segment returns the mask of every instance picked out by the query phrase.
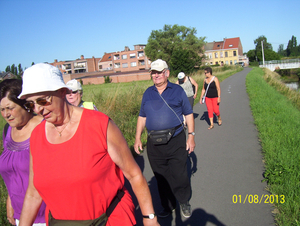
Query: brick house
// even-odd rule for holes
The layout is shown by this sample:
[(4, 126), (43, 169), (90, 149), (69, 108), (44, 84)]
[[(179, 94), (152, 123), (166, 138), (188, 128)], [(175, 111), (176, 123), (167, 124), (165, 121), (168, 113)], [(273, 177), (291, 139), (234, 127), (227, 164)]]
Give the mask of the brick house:
[(144, 49), (146, 45), (140, 44), (136, 45), (134, 45), (134, 50), (130, 50), (127, 46), (125, 47), (124, 51), (120, 51), (112, 53), (112, 58), (113, 68), (114, 72), (124, 72), (142, 70), (148, 70), (150, 67), (151, 62), (149, 60), (145, 54)]

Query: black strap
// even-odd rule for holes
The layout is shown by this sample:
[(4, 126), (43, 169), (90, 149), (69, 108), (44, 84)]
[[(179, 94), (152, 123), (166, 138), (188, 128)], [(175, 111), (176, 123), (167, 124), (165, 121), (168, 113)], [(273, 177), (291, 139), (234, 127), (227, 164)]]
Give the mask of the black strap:
[(6, 137), (9, 126), (9, 124), (7, 122), (4, 127), (4, 137)]
[(113, 199), (109, 207), (107, 208), (106, 213), (107, 217), (109, 217), (117, 205), (121, 200), (125, 193), (123, 189), (119, 190), (118, 190), (117, 194)]
[(63, 220), (55, 219), (52, 215), (50, 210), (49, 209), (48, 221), (48, 225), (51, 226), (102, 226), (106, 225), (108, 218), (114, 210), (117, 205), (121, 200), (125, 193), (123, 189), (118, 191), (116, 195), (113, 199), (109, 207), (107, 208), (106, 213), (104, 213), (99, 217), (97, 219), (91, 220)]

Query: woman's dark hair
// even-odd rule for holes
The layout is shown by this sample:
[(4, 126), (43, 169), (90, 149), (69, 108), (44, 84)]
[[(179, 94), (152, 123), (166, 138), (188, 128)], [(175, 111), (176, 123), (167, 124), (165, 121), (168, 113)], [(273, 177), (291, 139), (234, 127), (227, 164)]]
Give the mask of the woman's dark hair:
[(206, 71), (212, 75), (212, 68), (211, 67), (207, 67), (203, 70)]
[(5, 97), (7, 96), (8, 99), (25, 109), (24, 105), (26, 102), (26, 100), (20, 99), (18, 99), (18, 97), (22, 90), (22, 80), (16, 79), (5, 79), (7, 80), (3, 80), (0, 84), (0, 101)]

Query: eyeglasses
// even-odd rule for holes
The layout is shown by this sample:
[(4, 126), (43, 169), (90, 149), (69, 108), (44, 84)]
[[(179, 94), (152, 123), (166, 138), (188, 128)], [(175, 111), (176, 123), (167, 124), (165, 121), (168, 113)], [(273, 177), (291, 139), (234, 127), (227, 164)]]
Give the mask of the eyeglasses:
[(157, 74), (160, 75), (164, 74), (166, 70), (164, 70), (160, 72), (158, 71), (152, 71), (150, 72), (151, 76), (153, 76)]
[(204, 72), (204, 74), (208, 74), (210, 72)]
[(78, 93), (78, 90), (74, 91), (73, 91), (67, 94), (67, 95), (76, 94)]
[(27, 110), (31, 110), (34, 109), (35, 104), (37, 104), (41, 106), (47, 106), (52, 104), (52, 97), (54, 96), (47, 96), (49, 97), (41, 98), (36, 99), (38, 100), (33, 101), (29, 101), (24, 104), (24, 106)]

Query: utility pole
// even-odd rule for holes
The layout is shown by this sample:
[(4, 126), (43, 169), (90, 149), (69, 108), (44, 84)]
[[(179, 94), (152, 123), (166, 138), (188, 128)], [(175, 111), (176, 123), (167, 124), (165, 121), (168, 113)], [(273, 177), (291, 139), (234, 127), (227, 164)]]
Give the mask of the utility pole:
[(263, 42), (264, 41), (261, 41), (262, 49), (262, 54), (263, 62), (263, 66), (265, 64), (264, 55)]

